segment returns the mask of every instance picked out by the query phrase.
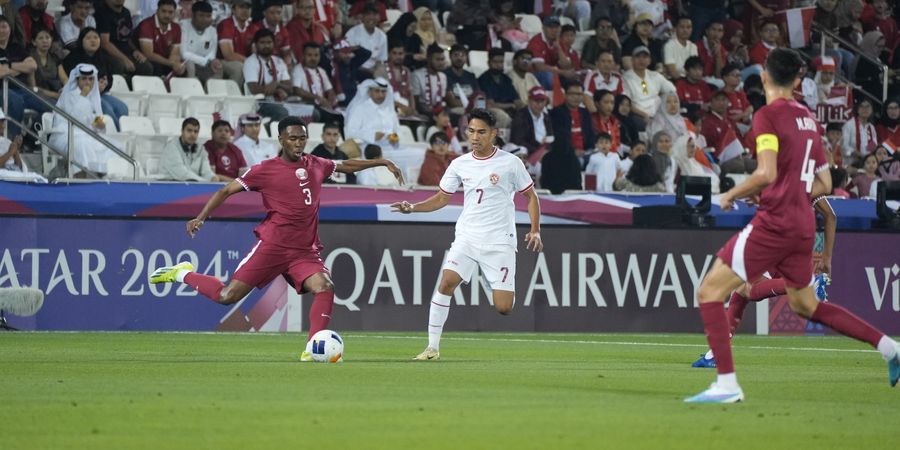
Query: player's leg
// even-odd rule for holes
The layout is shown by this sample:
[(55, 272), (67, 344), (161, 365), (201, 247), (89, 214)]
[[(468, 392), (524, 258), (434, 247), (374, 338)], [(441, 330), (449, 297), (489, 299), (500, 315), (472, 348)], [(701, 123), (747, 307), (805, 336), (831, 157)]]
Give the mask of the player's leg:
[(313, 294), (313, 302), (310, 308), (309, 315), (309, 324), (308, 342), (317, 332), (328, 328), (332, 315), (334, 300), (334, 285), (328, 273), (323, 272), (319, 272), (305, 279), (302, 284), (304, 292)]
[(232, 279), (227, 286), (217, 277), (194, 272), (192, 264), (185, 262), (173, 266), (158, 268), (152, 273), (150, 279), (150, 283), (179, 282), (188, 284), (203, 295), (215, 302), (225, 305), (236, 303), (246, 296), (254, 287), (240, 280)]
[(501, 245), (499, 246), (490, 246), (481, 251), (478, 259), (480, 268), (492, 290), (492, 300), (496, 311), (503, 315), (511, 314), (515, 303), (516, 250), (509, 246)]
[(717, 258), (713, 266), (701, 284), (697, 294), (702, 319), (709, 346), (717, 357), (717, 380), (708, 390), (684, 400), (688, 402), (703, 402), (730, 403), (743, 400), (743, 394), (736, 380), (732, 355), (729, 328), (724, 306), (724, 297), (743, 283), (741, 279), (721, 258)]
[(895, 386), (900, 378), (900, 355), (898, 355), (898, 343), (867, 322), (840, 306), (833, 303), (819, 302), (815, 295), (812, 287), (793, 288), (788, 285), (787, 292), (789, 297), (791, 309), (802, 317), (821, 323), (846, 336), (868, 343), (879, 351), (888, 364), (890, 386)]
[[(736, 330), (740, 324), (744, 312), (746, 307), (749, 302), (747, 297), (751, 288), (751, 283), (744, 283), (732, 292), (728, 302), (728, 306), (726, 312), (731, 337), (735, 334)], [(713, 350), (709, 349), (706, 353), (701, 355), (692, 365), (693, 368), (716, 368), (717, 364), (715, 359)]]
[(443, 328), (448, 317), (450, 305), (453, 293), (463, 280), (462, 275), (454, 270), (447, 269), (445, 268), (442, 272), (438, 287), (435, 293), (433, 294), (429, 308), (428, 331), (428, 345), (425, 350), (416, 356), (414, 360), (438, 360), (440, 357), (440, 342), (442, 335)]

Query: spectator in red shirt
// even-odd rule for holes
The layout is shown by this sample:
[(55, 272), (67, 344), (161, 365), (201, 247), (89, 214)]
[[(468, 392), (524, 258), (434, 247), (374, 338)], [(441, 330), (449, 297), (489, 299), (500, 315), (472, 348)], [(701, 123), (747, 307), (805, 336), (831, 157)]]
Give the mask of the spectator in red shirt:
[[(213, 137), (203, 145), (207, 151), (210, 165), (213, 166), (214, 172), (224, 181), (229, 182), (242, 175), (247, 171), (248, 167), (242, 152), (239, 148), (232, 143), (232, 129), (230, 123), (225, 120), (218, 120), (213, 123), (212, 128)], [(162, 2), (167, 0), (159, 0)]]
[(153, 17), (149, 17), (141, 22), (138, 28), (138, 39), (141, 51), (153, 67), (153, 74), (157, 76), (166, 76), (172, 73), (178, 76), (185, 75), (185, 65), (180, 55), (181, 32), (180, 26), (174, 22), (176, 7), (175, 0), (159, 0), (157, 12)]
[(769, 52), (779, 46), (780, 32), (780, 28), (776, 22), (770, 20), (763, 22), (760, 28), (760, 36), (761, 40), (754, 45), (750, 51), (750, 58), (751, 64), (755, 64), (764, 65)]
[(20, 8), (18, 12), (24, 29), (24, 45), (28, 46), (36, 35), (38, 30), (45, 29), (50, 31), (52, 36), (55, 32), (55, 27), (54, 18), (46, 13), (48, 2), (47, 0), (28, 0), (27, 4)]
[(884, 109), (884, 113), (876, 126), (876, 134), (879, 142), (890, 140), (900, 144), (900, 101), (897, 99), (890, 99), (885, 104)]
[(752, 173), (756, 166), (756, 161), (751, 159), (745, 154), (725, 160), (721, 160), (724, 156), (724, 150), (732, 145), (741, 145), (738, 139), (739, 134), (734, 122), (726, 115), (729, 103), (727, 94), (723, 91), (719, 91), (712, 95), (709, 112), (703, 117), (701, 133), (704, 137), (708, 146), (715, 148), (715, 156), (720, 159), (719, 163), (723, 173)]
[(527, 48), (531, 51), (533, 56), (532, 61), (534, 75), (545, 89), (551, 90), (553, 86), (553, 75), (556, 74), (570, 78), (574, 78), (576, 74), (571, 70), (566, 70), (559, 68), (560, 44), (559, 46), (560, 23), (559, 18), (555, 16), (548, 16), (543, 21), (543, 28), (542, 33), (537, 34), (530, 40)]
[(753, 110), (753, 108), (744, 92), (737, 89), (741, 82), (741, 71), (736, 65), (728, 64), (723, 68), (721, 76), (725, 84), (723, 91), (728, 95), (729, 103), (727, 111), (728, 117), (738, 125), (738, 128), (746, 133), (746, 129), (750, 127)]
[[(898, 43), (898, 27), (896, 21), (891, 15), (890, 8), (886, 0), (872, 0), (871, 6), (875, 14), (871, 17), (863, 19), (863, 28), (865, 32), (872, 31), (880, 31), (885, 37), (885, 47), (892, 54)], [(26, 26), (26, 35), (28, 28), (27, 23)], [(23, 16), (23, 23), (26, 21)]]
[[(266, 28), (273, 32), (275, 36), (275, 52), (280, 55), (289, 69), (291, 69), (295, 60), (292, 54), (291, 41), (291, 37), (287, 28), (282, 25), (282, 16), (283, 8), (280, 0), (270, 0), (265, 3), (264, 16), (261, 20), (257, 22), (257, 29)], [(302, 55), (302, 46), (298, 50)]]
[(724, 26), (721, 21), (713, 20), (706, 29), (704, 37), (696, 43), (698, 48), (698, 54), (704, 64), (703, 75), (709, 77), (719, 75), (726, 62), (727, 57), (725, 47), (722, 39), (724, 35)]
[(330, 42), (329, 32), (325, 26), (315, 20), (316, 11), (315, 0), (297, 0), (295, 16), (289, 21), (285, 27), (290, 35), (290, 47), (297, 61), (301, 61), (303, 57), (303, 49), (306, 42), (312, 42), (322, 46)]
[(675, 84), (678, 96), (680, 102), (686, 106), (694, 104), (697, 109), (707, 110), (712, 94), (712, 90), (709, 86), (703, 79), (704, 64), (700, 57), (693, 56), (686, 59), (684, 68), (686, 76), (678, 80)]
[(389, 55), (386, 67), (387, 77), (390, 83), (394, 93), (395, 106), (398, 112), (401, 117), (415, 115), (415, 101), (412, 92), (412, 76), (409, 68), (403, 65), (406, 54), (404, 44), (401, 40), (394, 40), (389, 42)]
[(566, 99), (565, 103), (551, 110), (550, 117), (555, 139), (561, 138), (571, 146), (580, 161), (586, 151), (594, 148), (596, 138), (593, 128), (593, 119), (587, 109), (581, 106), (583, 94), (583, 89), (580, 83), (568, 83), (565, 89)]
[(217, 27), (219, 56), (223, 63), (223, 69), (225, 77), (236, 81), (242, 87), (244, 83), (243, 72), (243, 65), (245, 60), (252, 52), (252, 43), (257, 27), (251, 20), (251, 0), (235, 0), (232, 9), (232, 16), (219, 23)]
[(438, 186), (443, 175), (452, 160), (459, 156), (451, 151), (449, 145), (450, 140), (446, 133), (440, 131), (433, 134), (429, 140), (430, 147), (425, 153), (425, 158), (422, 164), (417, 182), (417, 184), (425, 186)]
[(581, 70), (581, 63), (578, 53), (572, 48), (576, 38), (576, 28), (572, 25), (566, 25), (561, 27), (560, 38), (560, 67), (565, 68), (563, 69)]

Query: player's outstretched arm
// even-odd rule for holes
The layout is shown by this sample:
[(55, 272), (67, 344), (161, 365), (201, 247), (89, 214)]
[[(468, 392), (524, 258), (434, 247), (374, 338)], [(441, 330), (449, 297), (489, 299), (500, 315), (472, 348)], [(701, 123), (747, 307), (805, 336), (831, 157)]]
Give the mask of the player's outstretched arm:
[(193, 238), (202, 226), (204, 222), (214, 210), (218, 207), (230, 196), (236, 193), (243, 191), (244, 187), (237, 181), (232, 181), (220, 189), (209, 199), (199, 215), (195, 218), (188, 221), (186, 225), (187, 233)]
[(832, 194), (833, 190), (831, 175), (830, 170), (821, 170), (816, 173), (811, 192), (810, 194), (811, 198), (816, 198)]
[(525, 235), (526, 248), (533, 251), (538, 252), (542, 251), (543, 247), (543, 243), (540, 233), (540, 219), (541, 213), (539, 199), (536, 191), (532, 188), (531, 188), (522, 194), (528, 199), (528, 211), (531, 224), (531, 230)]
[(442, 208), (448, 204), (451, 197), (452, 196), (441, 191), (436, 193), (436, 194), (422, 202), (413, 204), (407, 201), (396, 202), (391, 205), (393, 212), (399, 212), (405, 214), (409, 214), (415, 212), (431, 212)]
[(735, 200), (749, 197), (758, 194), (766, 187), (775, 181), (777, 174), (777, 151), (764, 151), (758, 148), (757, 161), (758, 159), (758, 167), (744, 182), (736, 186), (721, 196), (720, 201), (720, 207), (724, 210), (728, 210), (732, 209)]
[(346, 160), (340, 161), (335, 170), (338, 172), (349, 174), (354, 174), (359, 171), (379, 166), (387, 167), (400, 183), (402, 185), (404, 182), (402, 172), (392, 161), (384, 159), (366, 160)]
[(837, 217), (832, 207), (826, 198), (823, 196), (816, 199), (814, 203), (814, 208), (823, 215), (824, 223), (824, 248), (820, 259), (817, 263), (815, 269), (816, 273), (826, 273), (831, 276), (831, 265), (836, 232)]

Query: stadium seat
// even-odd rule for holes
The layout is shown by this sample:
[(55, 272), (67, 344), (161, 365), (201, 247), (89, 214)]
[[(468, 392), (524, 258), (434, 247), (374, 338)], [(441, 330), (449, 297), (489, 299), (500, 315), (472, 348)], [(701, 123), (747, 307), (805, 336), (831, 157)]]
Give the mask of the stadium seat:
[(310, 139), (320, 139), (324, 131), (324, 123), (310, 122), (307, 126), (308, 131), (308, 135)]
[(403, 13), (402, 11), (395, 9), (386, 9), (386, 20), (385, 24), (388, 29), (394, 25)]
[(419, 126), (418, 126), (416, 130), (416, 138), (418, 142), (426, 142), (426, 132), (428, 127), (424, 124)]
[(112, 74), (112, 85), (110, 88), (110, 93), (127, 92), (131, 92), (131, 91), (125, 78), (121, 75), (117, 74)]
[(212, 134), (212, 126), (215, 120), (211, 117), (196, 117), (200, 124), (200, 130), (198, 135), (200, 139), (197, 143), (202, 144), (206, 141), (204, 140), (211, 138)]
[(141, 92), (147, 94), (147, 105), (145, 115), (153, 119), (157, 119), (160, 117), (176, 117), (180, 115), (181, 100), (181, 96), (177, 95), (169, 94), (161, 78), (150, 76), (136, 76), (132, 77), (133, 92)]
[[(128, 8), (128, 9), (132, 14), (135, 18), (140, 15), (140, 4), (139, 0), (124, 0), (124, 7)], [(138, 20), (134, 20), (135, 27), (137, 26)]]
[(145, 178), (152, 179), (163, 179), (164, 177), (160, 171), (160, 162), (165, 147), (169, 139), (174, 137), (154, 134), (152, 135), (147, 135), (137, 134), (135, 138), (134, 159), (138, 161), (143, 168)]
[(514, 58), (514, 52), (505, 52), (504, 57), (504, 72), (511, 70)]
[(172, 136), (180, 136), (181, 132), (181, 126), (184, 120), (183, 118), (167, 117), (161, 117), (158, 121), (158, 126), (159, 134), (163, 135)]
[(542, 32), (542, 23), (541, 19), (537, 15), (529, 14), (516, 14), (516, 18), (521, 18), (520, 26), (521, 30), (528, 34), (530, 38), (537, 34)]
[(576, 37), (572, 47), (576, 52), (580, 55), (586, 42), (596, 34), (594, 30), (589, 31), (581, 31), (576, 33)]
[(106, 126), (106, 133), (116, 133), (119, 131), (116, 125), (114, 120), (111, 116), (104, 114), (104, 123)]
[(404, 175), (405, 179), (405, 184), (410, 185), (416, 185), (418, 180), (421, 169), (421, 167), (409, 166), (411, 167), (407, 167), (406, 172)]
[(136, 160), (134, 165), (137, 165), (137, 174), (135, 174), (134, 166), (128, 161), (117, 155), (115, 155), (107, 161), (107, 169), (106, 178), (113, 180), (131, 180), (143, 178), (144, 174), (140, 164)]
[(207, 91), (209, 95), (222, 96), (242, 96), (244, 95), (239, 86), (234, 80), (226, 79), (209, 79), (207, 82)]
[(104, 135), (112, 140), (121, 144), (121, 148), (124, 152), (130, 156), (133, 156), (134, 151), (134, 147), (135, 135), (132, 133), (117, 133), (109, 132)]
[(157, 132), (154, 127), (152, 120), (150, 118), (141, 116), (132, 116), (124, 116), (120, 118), (120, 122), (121, 132), (128, 133), (150, 135), (155, 135)]
[(399, 142), (403, 144), (412, 144), (416, 143), (414, 135), (410, 127), (406, 125), (401, 125), (399, 129)]
[(220, 98), (216, 96), (208, 96), (199, 80), (195, 78), (173, 78), (169, 81), (172, 94), (182, 95), (185, 117), (192, 117), (211, 116), (215, 113), (220, 111)]
[[(52, 150), (46, 145), (42, 143), (41, 148), (43, 175), (48, 176), (57, 165), (62, 157)], [(53, 121), (53, 113), (44, 113), (41, 118), (41, 128), (39, 131), (39, 136), (46, 141), (49, 141), (52, 134), (59, 131), (54, 131), (52, 127)], [(66, 149), (58, 149), (62, 151)]]
[(575, 22), (570, 18), (566, 16), (559, 16), (561, 26), (562, 25), (570, 25), (575, 26)]
[(49, 0), (45, 12), (51, 16), (55, 16), (55, 13), (61, 13), (65, 11), (64, 2), (61, 0)]
[(468, 61), (469, 70), (477, 77), (488, 70), (488, 52), (486, 51), (473, 50), (469, 52)]

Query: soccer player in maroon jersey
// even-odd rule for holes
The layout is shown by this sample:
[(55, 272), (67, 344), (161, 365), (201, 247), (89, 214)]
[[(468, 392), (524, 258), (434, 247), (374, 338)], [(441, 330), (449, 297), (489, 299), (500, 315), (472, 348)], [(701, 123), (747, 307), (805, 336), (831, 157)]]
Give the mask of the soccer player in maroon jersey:
[(800, 81), (798, 76), (803, 60), (791, 49), (777, 48), (769, 53), (762, 78), (768, 103), (753, 117), (753, 128), (756, 133), (758, 167), (748, 179), (723, 195), (719, 203), (724, 210), (732, 209), (735, 199), (759, 195), (759, 209), (749, 224), (717, 253), (717, 259), (698, 290), (698, 300), (708, 342), (717, 360), (717, 380), (706, 390), (684, 401), (702, 403), (735, 403), (745, 398), (736, 378), (730, 339), (730, 332), (723, 301), (728, 294), (746, 281), (758, 279), (766, 270), (778, 270), (784, 279), (790, 307), (801, 316), (823, 324), (843, 334), (868, 343), (878, 349), (888, 363), (889, 383), (894, 386), (900, 377), (900, 361), (897, 342), (840, 306), (818, 302), (811, 287), (813, 266), (811, 261), (815, 230), (814, 215), (810, 207), (811, 199), (831, 191), (831, 181), (816, 122), (806, 107), (793, 100), (792, 90)]
[[(333, 308), (334, 289), (329, 272), (320, 256), (322, 247), (318, 235), (318, 212), (323, 182), (336, 172), (351, 174), (376, 166), (385, 166), (403, 183), (401, 171), (393, 162), (386, 160), (352, 160), (338, 161), (325, 159), (304, 153), (308, 137), (307, 126), (299, 118), (289, 117), (279, 123), (278, 128), (281, 149), (278, 157), (264, 160), (218, 191), (210, 198), (198, 216), (186, 223), (187, 232), (192, 238), (198, 232), (212, 212), (230, 196), (243, 191), (260, 191), (268, 215), (254, 231), (259, 240), (238, 266), (230, 282), (226, 285), (216, 277), (195, 272), (189, 261), (155, 270), (150, 279), (150, 283), (177, 282), (186, 283), (217, 303), (228, 305), (241, 301), (254, 287), (263, 288), (280, 274), (300, 293), (312, 293), (315, 297), (309, 313), (310, 324), (309, 337), (328, 326)], [(308, 347), (301, 356), (302, 361), (311, 360)]]

